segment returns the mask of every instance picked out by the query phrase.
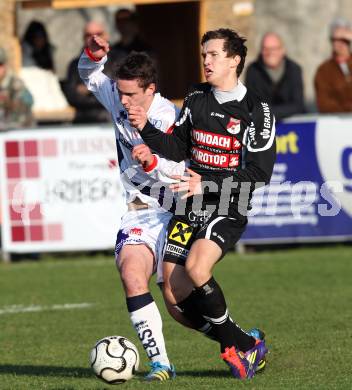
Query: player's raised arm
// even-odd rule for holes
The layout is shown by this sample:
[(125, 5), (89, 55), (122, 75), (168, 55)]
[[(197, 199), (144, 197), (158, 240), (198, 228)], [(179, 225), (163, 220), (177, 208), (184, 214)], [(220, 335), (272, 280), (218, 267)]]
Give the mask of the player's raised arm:
[(115, 86), (115, 82), (108, 77), (103, 73), (104, 65), (107, 60), (107, 54), (109, 51), (109, 43), (103, 38), (95, 35), (89, 39), (86, 47), (79, 60), (78, 67), (79, 74), (89, 91), (91, 91), (102, 105), (110, 112), (114, 110), (115, 103), (118, 98), (118, 95)]
[(106, 56), (109, 51), (110, 50), (108, 41), (103, 38), (96, 35), (95, 35), (88, 39), (88, 44), (85, 50), (88, 56), (94, 61), (99, 62), (102, 58)]
[(164, 133), (157, 129), (148, 121), (146, 113), (141, 107), (131, 107), (129, 114), (129, 119), (132, 125), (139, 130), (142, 138), (149, 147), (167, 158), (178, 162), (186, 159), (189, 157), (186, 151), (190, 150), (190, 138), (191, 124), (188, 116), (189, 112), (188, 108), (184, 106), (177, 121), (168, 132)]

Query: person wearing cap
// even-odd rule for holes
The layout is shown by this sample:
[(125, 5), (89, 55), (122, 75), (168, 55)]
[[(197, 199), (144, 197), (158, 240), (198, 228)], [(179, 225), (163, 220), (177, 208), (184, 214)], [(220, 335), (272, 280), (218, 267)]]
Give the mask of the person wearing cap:
[(322, 113), (335, 113), (352, 112), (352, 54), (351, 50), (352, 32), (352, 24), (343, 19), (335, 19), (330, 26), (330, 39), (332, 47), (332, 54), (331, 58), (323, 62), (318, 68), (316, 73), (314, 82), (318, 111)]
[(0, 130), (18, 129), (24, 127), (33, 126), (34, 122), (31, 110), (33, 104), (33, 100), (32, 96), (24, 84), (22, 80), (15, 76), (8, 66), (6, 53), (4, 49), (0, 47)]

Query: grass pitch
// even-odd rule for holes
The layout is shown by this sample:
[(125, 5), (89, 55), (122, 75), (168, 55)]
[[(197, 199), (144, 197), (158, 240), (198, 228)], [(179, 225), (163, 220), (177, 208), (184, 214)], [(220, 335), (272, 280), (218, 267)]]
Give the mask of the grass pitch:
[(34, 263), (0, 264), (0, 389), (62, 389), (67, 390), (76, 389), (93, 390), (112, 388), (96, 378), (89, 367), (88, 354), (95, 341), (105, 336), (117, 334), (130, 338), (138, 347), (141, 358), (140, 375), (123, 385), (122, 389), (241, 389), (352, 389), (352, 337), (351, 333), (352, 313), (352, 248), (347, 246), (265, 252), (241, 255), (229, 254), (216, 268), (216, 278), (223, 287), (233, 318), (246, 328), (257, 326), (265, 330), (270, 351), (266, 371), (249, 381), (238, 381), (231, 377), (224, 363), (220, 361), (217, 344), (193, 332), (183, 328), (171, 319), (164, 308), (159, 291), (153, 282), (153, 293), (164, 318), (164, 331), (170, 358), (176, 367), (178, 376), (175, 381), (160, 383), (144, 383), (141, 378), (147, 371), (147, 360), (129, 321), (120, 281), (115, 270), (113, 257), (49, 259)]

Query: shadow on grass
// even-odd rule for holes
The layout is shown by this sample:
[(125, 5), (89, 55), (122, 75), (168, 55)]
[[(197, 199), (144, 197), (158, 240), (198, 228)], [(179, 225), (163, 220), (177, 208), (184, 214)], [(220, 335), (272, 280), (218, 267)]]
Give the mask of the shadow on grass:
[(82, 378), (95, 376), (90, 368), (74, 367), (47, 366), (37, 365), (39, 366), (29, 365), (12, 365), (8, 364), (2, 365), (0, 363), (0, 375), (9, 374), (22, 375), (27, 376), (60, 377), (77, 377)]
[[(176, 370), (177, 377), (186, 377), (199, 378), (203, 377), (220, 378), (228, 377), (231, 375), (230, 374), (229, 370), (196, 370), (177, 370), (177, 367)], [(139, 372), (135, 375), (141, 379), (143, 379), (147, 372)]]
[[(2, 365), (0, 363), (0, 375), (10, 374), (28, 376), (57, 377), (67, 377), (90, 378), (95, 376), (90, 368), (74, 367), (46, 366), (40, 365), (36, 366), (32, 365), (12, 365), (8, 364)], [(182, 377), (209, 377), (216, 378), (229, 377), (229, 370), (198, 370), (200, 371), (192, 370), (177, 370), (177, 376)], [(140, 372), (136, 376), (142, 379), (146, 373)]]

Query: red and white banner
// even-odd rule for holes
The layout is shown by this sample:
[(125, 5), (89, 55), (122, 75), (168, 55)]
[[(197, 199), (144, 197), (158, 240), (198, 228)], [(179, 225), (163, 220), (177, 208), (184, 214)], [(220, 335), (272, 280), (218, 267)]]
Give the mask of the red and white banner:
[(0, 134), (0, 163), (2, 249), (5, 252), (27, 252), (104, 249), (113, 248), (121, 217), (126, 209), (123, 197), (123, 190), (120, 185), (116, 153), (115, 138), (113, 128), (96, 127), (64, 128), (14, 131)]

